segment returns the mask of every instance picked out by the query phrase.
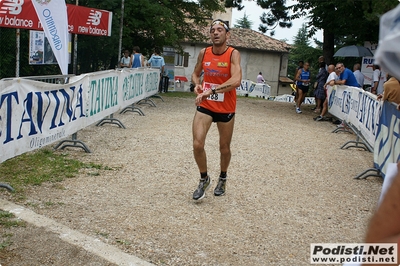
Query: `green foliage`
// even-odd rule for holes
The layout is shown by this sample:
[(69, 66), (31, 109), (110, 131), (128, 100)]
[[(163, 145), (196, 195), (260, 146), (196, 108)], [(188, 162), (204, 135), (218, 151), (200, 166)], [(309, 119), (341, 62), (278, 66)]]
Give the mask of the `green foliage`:
[(237, 23), (233, 26), (236, 28), (240, 28), (251, 29), (251, 28), (253, 24), (253, 22), (249, 20), (249, 16), (246, 15), (246, 12), (243, 17), (241, 19), (237, 19), (236, 22)]
[[(290, 21), (297, 18), (306, 17), (311, 21), (307, 25), (308, 33), (308, 37), (312, 37), (317, 30), (324, 30), (324, 36), (323, 51), (324, 56), (328, 62), (333, 62), (333, 57), (335, 45), (341, 46), (354, 44), (363, 45), (365, 41), (377, 42), (379, 34), (379, 17), (386, 12), (398, 6), (398, 0), (346, 0), (342, 1), (332, 0), (299, 0), (293, 5), (287, 7), (287, 0), (257, 0), (257, 4), (262, 8), (268, 10), (261, 18), (262, 25), (259, 28), (261, 32), (272, 31), (278, 26), (283, 27), (290, 27)], [(236, 0), (234, 1), (226, 1), (226, 5), (242, 8), (244, 0)]]
[[(127, 49), (132, 51), (133, 46), (139, 46), (142, 53), (149, 58), (155, 47), (171, 46), (180, 49), (179, 42), (184, 39), (191, 40), (200, 40), (202, 37), (197, 28), (193, 26), (193, 22), (201, 26), (207, 25), (208, 21), (214, 11), (222, 11), (222, 3), (218, 0), (205, 0), (197, 1), (175, 0), (141, 0), (129, 1), (125, 0), (124, 5), (122, 50)], [(81, 0), (79, 4), (85, 6), (108, 10), (113, 12), (112, 36), (108, 37), (99, 37), (79, 35), (78, 42), (78, 57), (79, 73), (83, 73), (105, 69), (114, 68), (122, 55), (118, 55), (119, 36), (121, 17), (121, 0), (111, 0), (105, 1), (87, 0), (83, 2)], [(67, 0), (73, 4), (76, 0)]]
[[(154, 47), (168, 46), (180, 49), (179, 43), (183, 40), (199, 40), (203, 38), (198, 29), (193, 23), (201, 27), (208, 25), (214, 11), (223, 11), (224, 2), (220, 0), (201, 0), (197, 1), (179, 0), (138, 0), (132, 1), (124, 0), (124, 10), (122, 30), (122, 49), (128, 49), (132, 51), (133, 46), (139, 46), (145, 56), (149, 57)], [(78, 5), (111, 11), (113, 14), (111, 36), (100, 36), (78, 35), (77, 50), (77, 74), (115, 68), (121, 56), (119, 50), (122, 0), (80, 0)], [(15, 43), (16, 29), (0, 28), (0, 78), (15, 77), (16, 55)], [(21, 30), (20, 61), (20, 76), (30, 76), (60, 74), (59, 65), (47, 65), (33, 66), (28, 64), (29, 30)], [(76, 63), (72, 61), (67, 72), (72, 73), (72, 66)], [(66, 4), (75, 4), (76, 0), (66, 0)]]
[(0, 164), (1, 182), (7, 183), (13, 187), (17, 193), (19, 192), (23, 192), (25, 187), (29, 185), (40, 185), (44, 182), (57, 182), (61, 181), (65, 178), (70, 178), (75, 176), (81, 168), (85, 168), (98, 169), (102, 166), (94, 164), (82, 162), (68, 158), (66, 154), (56, 154), (51, 150), (45, 149), (41, 149), (31, 153), (26, 153), (8, 160)]

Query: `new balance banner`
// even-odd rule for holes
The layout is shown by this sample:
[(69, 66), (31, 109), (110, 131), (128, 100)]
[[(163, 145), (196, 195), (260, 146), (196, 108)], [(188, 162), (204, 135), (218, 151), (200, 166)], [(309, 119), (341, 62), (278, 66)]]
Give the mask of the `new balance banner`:
[(68, 27), (67, 10), (66, 5), (64, 0), (33, 0), (32, 2), (40, 21), (42, 25), (51, 47), (54, 54), (60, 67), (61, 71), (63, 75), (68, 75)]
[[(90, 35), (103, 36), (111, 36), (112, 16), (112, 12), (86, 7), (67, 4), (68, 29), (69, 33)], [(31, 0), (0, 0), (0, 27), (17, 28), (35, 30), (44, 30), (35, 11), (33, 4)], [(34, 1), (38, 1), (42, 3), (49, 2), (49, 0), (32, 0)]]
[(85, 7), (72, 5), (68, 5), (68, 20), (70, 31), (73, 33), (89, 35), (106, 36), (111, 36), (112, 17), (112, 13), (104, 10), (100, 10), (92, 8)]

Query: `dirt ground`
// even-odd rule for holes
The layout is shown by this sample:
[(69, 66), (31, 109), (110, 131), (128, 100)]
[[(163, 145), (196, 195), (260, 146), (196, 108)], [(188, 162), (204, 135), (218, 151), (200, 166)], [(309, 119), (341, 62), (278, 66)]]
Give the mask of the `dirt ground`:
[[(136, 113), (114, 114), (127, 129), (107, 124), (101, 127), (91, 126), (78, 132), (78, 138), (86, 143), (93, 153), (71, 148), (60, 151), (82, 161), (98, 163), (109, 168), (95, 175), (82, 171), (77, 177), (67, 179), (57, 184), (51, 183), (29, 188), (26, 199), (18, 201), (6, 191), (0, 191), (0, 198), (13, 202), (71, 229), (155, 265), (310, 265), (310, 243), (358, 243), (363, 241), (364, 232), (379, 197), (382, 180), (374, 176), (362, 181), (352, 178), (373, 165), (373, 153), (358, 149), (339, 149), (345, 142), (356, 139), (354, 134), (332, 132), (337, 126), (329, 122), (315, 122), (311, 106), (304, 106), (302, 114), (296, 114), (292, 103), (279, 103), (261, 99), (239, 98), (232, 144), (232, 159), (228, 173), (227, 194), (222, 197), (214, 197), (212, 191), (216, 183), (219, 172), (218, 134), (215, 125), (211, 127), (206, 143), (209, 171), (213, 184), (203, 200), (198, 202), (192, 200), (192, 194), (198, 184), (199, 174), (193, 158), (192, 149), (191, 123), (195, 110), (194, 99), (164, 97), (165, 102), (154, 98), (157, 107), (141, 105), (145, 117)], [(11, 245), (0, 251), (0, 265), (115, 265), (108, 257), (95, 254), (79, 243), (68, 243), (52, 229), (27, 223), (26, 227), (2, 229), (2, 237), (9, 236)]]

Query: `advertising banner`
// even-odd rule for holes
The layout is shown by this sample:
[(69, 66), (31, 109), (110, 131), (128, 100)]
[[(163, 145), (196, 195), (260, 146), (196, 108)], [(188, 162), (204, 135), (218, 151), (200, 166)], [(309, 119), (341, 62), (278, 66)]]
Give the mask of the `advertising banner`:
[(268, 84), (260, 83), (256, 83), (250, 80), (242, 80), (240, 87), (236, 88), (236, 91), (238, 95), (243, 96), (255, 97), (259, 97), (267, 99), (270, 95), (270, 87)]
[(52, 84), (18, 78), (12, 80), (0, 81), (0, 163), (8, 159), (18, 155), (58, 141), (120, 110), (133, 103), (157, 93), (158, 89), (159, 75), (158, 70), (141, 70), (125, 69), (121, 71), (114, 70), (98, 72), (72, 77), (69, 84)]
[[(80, 34), (100, 36), (111, 36), (112, 16), (112, 12), (86, 7), (67, 4), (68, 32), (76, 34)], [(33, 5), (32, 0), (2, 0), (0, 3), (0, 27), (17, 28), (35, 30), (43, 30), (42, 25), (36, 13)], [(33, 1), (46, 2), (50, 2), (47, 0), (33, 0)]]
[(111, 36), (112, 16), (112, 12), (87, 7), (72, 5), (67, 5), (68, 9), (68, 19), (69, 29), (71, 33), (90, 35), (105, 36)]
[[(38, 31), (30, 30), (29, 49), (29, 64), (31, 65), (54, 64), (58, 64), (54, 54), (52, 50), (49, 42), (43, 31)], [(68, 49), (68, 63), (72, 62), (71, 61), (71, 51), (70, 47), (71, 39), (71, 34), (68, 34), (68, 41), (69, 42)]]
[(328, 86), (328, 108), (329, 112), (336, 117), (349, 123), (355, 127), (362, 135), (365, 140), (373, 147), (379, 124), (379, 118), (381, 111), (381, 102), (378, 101), (376, 95), (370, 93), (356, 87), (340, 86), (334, 86), (332, 87)]
[(382, 112), (380, 118), (380, 122), (378, 127), (374, 150), (374, 167), (380, 170), (384, 178), (386, 174), (389, 166), (392, 163), (397, 163), (400, 159), (400, 111), (396, 109), (396, 105), (392, 103), (385, 101), (382, 107)]

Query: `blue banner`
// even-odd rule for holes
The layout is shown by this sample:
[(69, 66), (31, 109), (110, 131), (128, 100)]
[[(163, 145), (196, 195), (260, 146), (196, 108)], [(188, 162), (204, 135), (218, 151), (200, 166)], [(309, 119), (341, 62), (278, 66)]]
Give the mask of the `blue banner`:
[(383, 177), (386, 175), (387, 168), (390, 163), (397, 163), (400, 158), (400, 111), (396, 109), (396, 105), (392, 103), (385, 101), (382, 107), (382, 112), (379, 121), (375, 143), (374, 152), (374, 167), (380, 170)]

